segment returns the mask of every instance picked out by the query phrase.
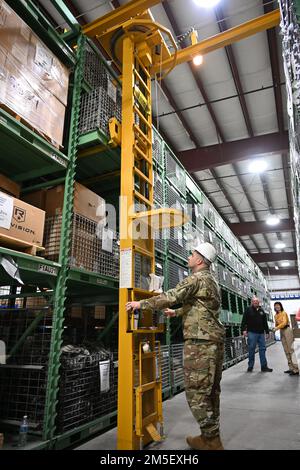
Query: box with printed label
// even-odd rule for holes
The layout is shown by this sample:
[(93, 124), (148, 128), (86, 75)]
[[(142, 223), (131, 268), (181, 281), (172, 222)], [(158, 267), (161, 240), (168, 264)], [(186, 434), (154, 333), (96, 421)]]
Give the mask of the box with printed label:
[[(18, 199), (10, 196), (0, 191), (0, 236), (4, 235), (11, 238), (29, 243), (33, 245), (42, 246), (44, 229), (45, 216), (45, 212)], [(5, 237), (0, 237), (2, 246), (5, 244)]]

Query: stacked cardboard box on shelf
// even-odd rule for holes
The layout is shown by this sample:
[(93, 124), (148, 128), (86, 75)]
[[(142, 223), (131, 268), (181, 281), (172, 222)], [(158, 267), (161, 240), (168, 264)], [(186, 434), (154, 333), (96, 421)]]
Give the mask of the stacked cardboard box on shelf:
[[(97, 227), (98, 223), (102, 221), (105, 216), (105, 200), (84, 186), (76, 182), (74, 188), (74, 198), (72, 231), (71, 242), (70, 265), (88, 270), (97, 272), (100, 269), (98, 265), (101, 264), (103, 268), (106, 263), (103, 258), (102, 247), (102, 241), (96, 235)], [(54, 261), (58, 261), (62, 226), (62, 215), (64, 196), (64, 185), (60, 185), (47, 190), (40, 190), (26, 195), (24, 199), (31, 204), (46, 211), (45, 238), (44, 236), (45, 253), (45, 257)], [(115, 242), (114, 240), (111, 253), (115, 252)], [(113, 264), (111, 261), (110, 265), (112, 268)]]
[(20, 186), (16, 183), (0, 173), (0, 242), (2, 246), (16, 247), (26, 244), (42, 247), (44, 230), (45, 212), (29, 204), (18, 199), (20, 191)]
[(0, 0), (0, 103), (8, 108), (47, 138), (58, 147), (62, 145), (65, 112), (68, 92), (69, 71), (54, 55), (26, 24), (4, 1)]

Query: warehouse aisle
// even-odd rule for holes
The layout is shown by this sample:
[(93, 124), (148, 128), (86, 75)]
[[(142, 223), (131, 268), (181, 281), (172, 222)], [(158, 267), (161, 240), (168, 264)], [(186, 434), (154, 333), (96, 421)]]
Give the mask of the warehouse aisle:
[[(278, 450), (300, 450), (300, 381), (299, 376), (291, 377), (283, 373), (287, 366), (281, 343), (277, 343), (267, 349), (267, 355), (269, 366), (274, 368), (273, 373), (261, 373), (257, 354), (255, 368), (252, 374), (247, 373), (247, 361), (243, 361), (223, 372), (221, 410), (221, 424), (222, 436), (225, 448), (229, 450), (260, 450), (265, 449)], [(187, 406), (184, 392), (164, 402), (164, 411), (166, 440), (162, 443), (151, 447), (155, 449), (188, 450), (184, 437), (190, 434), (194, 435), (198, 434), (198, 428)], [(76, 448), (83, 450), (111, 450), (116, 448), (116, 428)], [(300, 361), (300, 339), (297, 343), (297, 357)]]

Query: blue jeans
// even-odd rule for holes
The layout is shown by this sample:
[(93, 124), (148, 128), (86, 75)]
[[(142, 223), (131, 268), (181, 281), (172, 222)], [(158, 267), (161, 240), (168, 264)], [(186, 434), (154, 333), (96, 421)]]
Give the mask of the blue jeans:
[(255, 352), (256, 344), (258, 344), (259, 349), (259, 353), (261, 368), (267, 367), (267, 362), (265, 352), (266, 352), (265, 337), (264, 333), (260, 334), (261, 333), (248, 332), (248, 346), (249, 356), (248, 365), (249, 369), (254, 367), (255, 357)]

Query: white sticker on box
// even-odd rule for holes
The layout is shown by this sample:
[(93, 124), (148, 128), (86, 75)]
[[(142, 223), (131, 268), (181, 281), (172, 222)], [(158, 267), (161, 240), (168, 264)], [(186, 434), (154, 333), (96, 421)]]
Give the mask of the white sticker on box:
[(0, 226), (1, 228), (10, 229), (13, 212), (13, 204), (14, 198), (11, 197), (2, 192), (0, 192)]
[(120, 282), (119, 287), (122, 288), (132, 288), (132, 250), (130, 249), (124, 249), (120, 251)]
[(111, 230), (107, 228), (103, 228), (102, 233), (102, 250), (112, 253), (113, 251), (113, 244), (114, 232)]
[(117, 93), (117, 89), (116, 87), (111, 80), (108, 80), (108, 95), (116, 104)]
[(37, 44), (36, 47), (36, 51), (35, 55), (34, 62), (39, 66), (46, 72), (50, 74), (51, 69), (52, 65), (52, 59), (53, 59), (52, 55), (48, 52), (46, 48), (44, 48), (41, 44)]
[(100, 361), (99, 363), (100, 377), (100, 392), (103, 393), (108, 392), (110, 389), (110, 361), (108, 360), (106, 361)]

